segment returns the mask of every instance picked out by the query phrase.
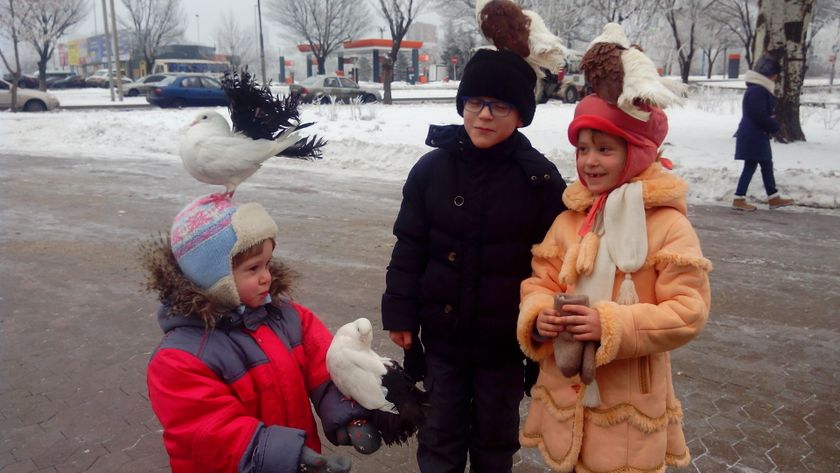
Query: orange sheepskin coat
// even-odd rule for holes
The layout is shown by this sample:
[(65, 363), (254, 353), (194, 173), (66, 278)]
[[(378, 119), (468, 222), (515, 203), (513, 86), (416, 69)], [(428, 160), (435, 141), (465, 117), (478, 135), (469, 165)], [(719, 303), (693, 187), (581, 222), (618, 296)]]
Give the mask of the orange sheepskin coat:
[[(601, 314), (602, 341), (596, 353), (596, 375), (602, 403), (594, 409), (582, 405), (583, 390), (578, 376), (565, 378), (554, 362), (552, 342), (540, 343), (531, 337), (539, 310), (553, 306), (553, 294), (560, 292), (574, 292), (577, 278), (592, 268), (598, 245), (581, 245), (577, 234), (595, 197), (577, 181), (564, 192), (563, 200), (569, 209), (557, 218), (543, 241), (532, 249), (533, 276), (522, 283), (517, 335), (522, 350), (530, 358), (540, 363), (540, 375), (531, 392), (532, 402), (520, 438), (522, 446), (539, 448), (548, 466), (555, 471), (587, 473), (645, 473), (664, 472), (667, 465), (686, 466), (690, 459), (682, 428), (682, 408), (674, 393), (669, 352), (695, 338), (706, 323), (710, 309), (709, 260), (703, 257), (698, 237), (686, 216), (686, 184), (682, 179), (664, 171), (657, 162), (632, 180), (642, 180), (646, 214), (648, 253), (644, 266), (632, 275), (640, 303), (622, 306), (609, 300), (592, 304)], [(613, 300), (625, 275), (616, 269)]]

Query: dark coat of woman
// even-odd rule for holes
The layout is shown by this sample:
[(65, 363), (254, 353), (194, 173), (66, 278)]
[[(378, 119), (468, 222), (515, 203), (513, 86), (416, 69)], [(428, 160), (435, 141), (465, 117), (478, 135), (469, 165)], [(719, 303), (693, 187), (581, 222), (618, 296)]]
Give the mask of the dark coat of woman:
[(461, 125), (431, 126), (426, 144), (438, 148), (420, 158), (410, 173), (403, 190), (403, 202), (394, 226), (394, 233), (398, 238), (386, 276), (387, 287), (382, 302), (383, 325), (386, 330), (421, 332), (420, 338), (427, 351), (472, 363), (499, 365), (523, 364), (523, 356), (517, 344), (516, 333), (520, 282), (530, 276), (530, 248), (540, 241), (556, 217), (566, 208), (561, 201), (565, 183), (554, 165), (532, 147), (527, 138), (517, 131), (504, 142), (485, 150), (475, 148)]
[(740, 160), (768, 161), (772, 159), (772, 153), (770, 143), (770, 137), (779, 130), (779, 125), (774, 116), (774, 109), (776, 100), (773, 94), (762, 85), (748, 82), (746, 91), (743, 98), (742, 107), (742, 117), (737, 131), (735, 159)]

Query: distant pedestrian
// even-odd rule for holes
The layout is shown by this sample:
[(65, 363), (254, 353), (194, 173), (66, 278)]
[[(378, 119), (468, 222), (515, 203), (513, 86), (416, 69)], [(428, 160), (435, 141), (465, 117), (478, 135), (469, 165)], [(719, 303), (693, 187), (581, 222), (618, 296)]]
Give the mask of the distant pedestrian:
[[(529, 126), (535, 114), (535, 70), (519, 54), (506, 50), (479, 49), (467, 63), (456, 98), (456, 108), (464, 125), (430, 126), (426, 144), (436, 149), (421, 157), (408, 175), (394, 229), (397, 239), (387, 271), (385, 292), (382, 301), (382, 322), (394, 342), (407, 351), (406, 367), (419, 376), (424, 369), (409, 365), (414, 359), (425, 365), (425, 386), (430, 395), (430, 409), (418, 435), (417, 462), (422, 473), (463, 473), (468, 462), (473, 473), (507, 473), (512, 470), (513, 456), (518, 450), (519, 406), (526, 387), (524, 357), (515, 341), (520, 282), (530, 275), (530, 250), (564, 208), (561, 198), (566, 184), (553, 163), (546, 159), (517, 128)], [(497, 2), (514, 9), (520, 8), (513, 2)]]
[[(538, 448), (548, 466), (556, 472), (664, 472), (668, 466), (688, 466), (690, 457), (682, 429), (683, 412), (672, 383), (670, 351), (688, 343), (701, 332), (709, 315), (711, 295), (708, 274), (711, 264), (703, 255), (698, 237), (687, 216), (685, 180), (667, 170), (670, 163), (659, 154), (668, 130), (667, 115), (655, 104), (674, 101), (668, 87), (663, 87), (651, 61), (638, 50), (632, 51), (619, 25), (609, 25), (603, 30), (610, 35), (596, 39), (584, 59), (613, 47), (625, 66), (623, 81), (595, 88), (621, 98), (614, 104), (596, 93), (580, 101), (566, 135), (574, 147), (578, 179), (565, 190), (563, 198), (568, 208), (556, 220), (541, 243), (533, 248), (532, 276), (522, 282), (517, 336), (523, 352), (541, 366), (520, 440), (523, 446)], [(586, 296), (590, 304), (567, 304), (555, 310), (555, 297), (559, 294)], [(587, 61), (586, 74), (605, 74), (607, 61)], [(580, 353), (582, 342), (598, 344), (593, 356)], [(567, 350), (576, 340), (578, 350)], [(646, 94), (640, 101), (633, 91)], [(647, 67), (651, 73), (639, 75)]]
[(143, 247), (144, 265), (149, 273), (147, 287), (158, 292), (162, 303), (157, 320), (166, 335), (153, 353), (146, 372), (151, 405), (163, 427), (163, 437), (172, 472), (298, 472), (347, 472), (350, 468), (350, 458), (333, 454), (323, 455), (312, 408), (318, 412), (325, 433), (332, 443), (351, 444), (347, 429), (354, 433), (369, 412), (343, 397), (331, 381), (326, 366), (326, 353), (333, 336), (311, 311), (287, 298), (293, 274), (283, 265), (272, 260), (278, 226), (259, 203), (237, 204), (221, 193), (194, 200), (175, 217), (169, 238), (154, 239)]
[(756, 207), (746, 201), (747, 191), (755, 170), (760, 166), (763, 183), (768, 199), (769, 208), (774, 209), (794, 204), (794, 200), (781, 197), (776, 186), (773, 167), (770, 139), (779, 129), (774, 110), (776, 100), (774, 96), (775, 83), (781, 72), (781, 64), (770, 56), (763, 56), (757, 62), (754, 69), (746, 73), (747, 88), (744, 94), (742, 105), (742, 117), (736, 135), (735, 159), (745, 161), (735, 192), (732, 208), (741, 211), (755, 211)]

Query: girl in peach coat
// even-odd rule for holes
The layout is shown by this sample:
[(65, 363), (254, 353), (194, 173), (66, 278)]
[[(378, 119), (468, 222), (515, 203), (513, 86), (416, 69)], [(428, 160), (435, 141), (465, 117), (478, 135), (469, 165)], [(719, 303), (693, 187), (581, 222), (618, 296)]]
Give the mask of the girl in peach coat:
[[(550, 469), (561, 472), (636, 473), (663, 472), (668, 465), (686, 466), (690, 458), (681, 426), (683, 413), (673, 389), (669, 352), (697, 337), (708, 317), (710, 304), (709, 272), (712, 264), (703, 256), (697, 236), (686, 216), (686, 182), (662, 168), (669, 163), (657, 153), (667, 133), (667, 118), (658, 107), (636, 104), (641, 120), (594, 94), (580, 102), (568, 131), (569, 140), (577, 147), (576, 159), (579, 179), (567, 188), (562, 199), (569, 209), (558, 216), (542, 243), (532, 247), (533, 276), (522, 283), (517, 335), (521, 348), (528, 357), (540, 363), (540, 372), (520, 439), (522, 446), (539, 448)], [(554, 360), (552, 340), (565, 330), (577, 340), (599, 343), (595, 356), (595, 382), (585, 386), (579, 376), (564, 377)], [(587, 294), (591, 305), (564, 305), (562, 314), (553, 308), (555, 293)]]

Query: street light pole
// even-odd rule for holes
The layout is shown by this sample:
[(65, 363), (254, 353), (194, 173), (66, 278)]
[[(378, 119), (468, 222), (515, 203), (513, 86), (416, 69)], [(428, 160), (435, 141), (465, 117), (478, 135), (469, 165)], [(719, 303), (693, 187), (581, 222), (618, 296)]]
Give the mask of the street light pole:
[(264, 86), (267, 82), (265, 61), (264, 46), (262, 26), (261, 15), (261, 1), (259, 0), (257, 2), (258, 17), (259, 25), (260, 55), (261, 67), (262, 83)]
[(196, 34), (196, 41), (198, 45), (200, 42), (200, 31), (199, 14), (195, 14), (196, 22), (197, 33)]
[(114, 0), (110, 0), (112, 32), (113, 34), (114, 48), (114, 52), (116, 67), (116, 81), (117, 95), (121, 103), (123, 101), (122, 84), (122, 79), (120, 65), (120, 50), (118, 34), (118, 29), (115, 12)]
[(104, 25), (104, 39), (106, 51), (108, 74), (108, 86), (110, 93), (111, 102), (115, 102), (114, 83), (112, 65), (111, 42), (111, 37), (109, 31), (106, 4), (106, 0), (102, 0), (102, 4)]

